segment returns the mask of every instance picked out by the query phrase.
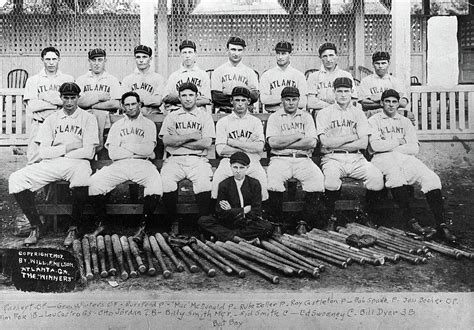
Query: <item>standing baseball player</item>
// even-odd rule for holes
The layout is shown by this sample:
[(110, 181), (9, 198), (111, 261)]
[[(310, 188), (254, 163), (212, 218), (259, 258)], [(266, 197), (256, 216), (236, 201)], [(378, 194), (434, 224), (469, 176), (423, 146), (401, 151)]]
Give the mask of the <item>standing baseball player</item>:
[(214, 174), (212, 182), (212, 198), (217, 199), (219, 183), (232, 175), (232, 170), (229, 161), (230, 156), (236, 152), (241, 151), (247, 153), (251, 160), (249, 167), (247, 170), (247, 175), (256, 179), (260, 182), (262, 194), (262, 200), (268, 200), (267, 181), (266, 173), (260, 163), (261, 156), (264, 148), (264, 135), (262, 122), (247, 111), (251, 101), (251, 92), (245, 87), (233, 87), (231, 102), (233, 106), (233, 112), (219, 120), (216, 125), (216, 152), (223, 157), (218, 166)]
[[(335, 79), (333, 85), (335, 97), (335, 103), (319, 111), (316, 118), (317, 133), (321, 142), (321, 151), (323, 155), (321, 162), (324, 176), (326, 207), (330, 215), (327, 229), (335, 231), (337, 219), (335, 215), (335, 202), (340, 198), (342, 182), (340, 178), (347, 177), (362, 179), (367, 190), (365, 211), (371, 215), (376, 202), (380, 196), (379, 192), (384, 186), (382, 173), (372, 164), (368, 162), (360, 151), (367, 148), (370, 131), (367, 119), (359, 105), (354, 106), (351, 101), (351, 96), (353, 87), (352, 80), (347, 77), (340, 77)], [(363, 217), (367, 225), (372, 225), (370, 219)]]
[[(267, 122), (266, 138), (271, 148), (271, 159), (267, 170), (268, 178), (269, 202), (269, 211), (275, 222), (282, 222), (282, 204), (286, 181), (292, 178), (299, 180), (305, 193), (305, 202), (303, 214), (304, 220), (314, 216), (314, 206), (317, 205), (324, 190), (324, 178), (320, 169), (310, 158), (317, 143), (317, 136), (314, 121), (310, 113), (304, 110), (298, 109), (300, 93), (296, 87), (285, 87), (281, 93), (281, 102), (284, 108), (270, 115)], [(298, 228), (305, 230), (300, 226), (305, 226), (306, 222), (300, 222)]]
[(275, 112), (282, 109), (281, 91), (286, 87), (293, 87), (298, 89), (300, 94), (298, 108), (305, 109), (307, 101), (307, 83), (304, 74), (291, 66), (290, 59), (292, 48), (291, 42), (282, 41), (277, 43), (275, 47), (276, 57), (276, 66), (264, 72), (260, 80), (260, 98), (263, 105), (264, 103), (266, 112)]
[(159, 173), (155, 166), (150, 160), (155, 158), (153, 150), (156, 144), (156, 126), (151, 120), (144, 117), (140, 111), (141, 106), (139, 94), (133, 92), (125, 92), (121, 98), (121, 103), (125, 116), (113, 124), (110, 130), (105, 146), (108, 150), (109, 156), (113, 161), (112, 165), (103, 167), (90, 178), (89, 194), (93, 199), (99, 221), (94, 234), (98, 234), (103, 230), (107, 219), (105, 207), (105, 195), (111, 191), (118, 185), (128, 180), (144, 186), (144, 201), (142, 221), (134, 238), (140, 241), (144, 236), (146, 227), (151, 225), (153, 213), (163, 192), (161, 178)]
[[(318, 111), (330, 105), (335, 103), (335, 98), (333, 86), (334, 80), (339, 77), (347, 77), (352, 81), (352, 85), (354, 85), (353, 77), (350, 73), (341, 69), (337, 65), (338, 59), (337, 52), (337, 48), (335, 44), (328, 42), (321, 45), (318, 51), (322, 64), (319, 70), (310, 74), (307, 81), (308, 83), (308, 100), (307, 107), (310, 109), (314, 109)], [(351, 95), (353, 99), (357, 99), (357, 94), (354, 88)]]
[(414, 156), (419, 152), (419, 145), (415, 128), (408, 119), (397, 113), (401, 96), (398, 92), (392, 89), (388, 89), (381, 94), (381, 103), (383, 107), (383, 112), (374, 115), (368, 120), (374, 132), (369, 138), (370, 150), (374, 155), (371, 161), (382, 173), (385, 177), (385, 186), (391, 189), (392, 195), (402, 211), (403, 217), (407, 224), (408, 229), (427, 238), (432, 238), (437, 231), (431, 227), (421, 227), (413, 215), (409, 203), (407, 186), (418, 182), (421, 186), (421, 190), (425, 195), (430, 208), (433, 214), (438, 234), (442, 238), (451, 243), (456, 242), (456, 237), (451, 233), (446, 224), (443, 198), (441, 192), (441, 182), (439, 176)]
[(105, 69), (107, 59), (105, 50), (99, 48), (88, 51), (88, 58), (90, 70), (85, 74), (79, 77), (76, 81), (82, 92), (78, 102), (79, 107), (92, 113), (97, 119), (99, 131), (99, 142), (98, 151), (103, 148), (104, 142), (104, 130), (111, 127), (110, 112), (116, 112), (120, 105), (119, 102), (121, 94), (121, 87), (118, 79), (110, 74)]
[(255, 103), (258, 99), (258, 77), (254, 70), (242, 63), (243, 56), (246, 46), (246, 41), (238, 37), (230, 37), (227, 43), (227, 47), (228, 61), (217, 68), (213, 71), (211, 79), (211, 94), (214, 105), (220, 109), (220, 111), (229, 113), (232, 111), (231, 96), (234, 87), (245, 87), (249, 89), (251, 93), (252, 103)]
[(30, 134), (28, 142), (27, 155), (28, 164), (32, 164), (41, 160), (39, 156), (39, 145), (34, 141), (41, 125), (47, 117), (53, 113), (61, 107), (63, 103), (58, 92), (60, 86), (65, 82), (75, 81), (71, 75), (64, 74), (58, 69), (60, 60), (60, 53), (55, 47), (46, 47), (41, 52), (41, 57), (44, 68), (38, 73), (27, 80), (25, 88), (24, 99), (27, 103), (26, 110), (28, 115), (33, 119), (30, 128)]
[(188, 179), (192, 182), (200, 217), (210, 213), (209, 208), (210, 204), (212, 169), (206, 156), (215, 136), (214, 123), (211, 114), (197, 107), (198, 90), (195, 84), (189, 83), (184, 83), (178, 89), (179, 97), (182, 108), (167, 115), (164, 120), (159, 133), (165, 147), (166, 157), (161, 172), (163, 184), (163, 201), (169, 216), (173, 222), (171, 231), (173, 235), (178, 233), (177, 209), (178, 195), (178, 182), (184, 179)]
[(176, 110), (180, 108), (178, 93), (178, 89), (180, 85), (186, 82), (190, 82), (196, 85), (199, 91), (199, 93), (196, 104), (199, 107), (204, 107), (207, 105), (211, 104), (210, 87), (210, 81), (208, 73), (198, 67), (196, 63), (196, 45), (193, 41), (187, 40), (183, 40), (180, 45), (179, 48), (182, 60), (181, 67), (170, 75), (165, 88), (163, 101), (168, 112)]
[(251, 160), (246, 153), (238, 151), (230, 156), (230, 165), (233, 176), (222, 181), (219, 185), (216, 207), (216, 216), (204, 216), (199, 218), (198, 222), (201, 228), (211, 233), (216, 236), (218, 240), (225, 241), (231, 240), (238, 243), (243, 240), (253, 240), (259, 238), (266, 238), (272, 235), (273, 229), (272, 223), (262, 218), (262, 210), (261, 189), (260, 184), (257, 180), (246, 175)]
[(133, 73), (125, 77), (122, 82), (123, 92), (134, 91), (139, 94), (141, 101), (143, 105), (141, 109), (142, 113), (145, 115), (156, 113), (160, 113), (160, 107), (162, 103), (165, 81), (163, 77), (151, 68), (152, 57), (152, 50), (150, 47), (143, 45), (139, 45), (134, 48), (134, 54), (137, 67)]
[(95, 155), (95, 148), (98, 144), (97, 122), (94, 116), (79, 108), (78, 103), (80, 89), (78, 84), (68, 82), (61, 85), (59, 91), (63, 104), (62, 109), (47, 117), (37, 135), (36, 140), (39, 144), (39, 151), (42, 161), (29, 165), (11, 174), (9, 181), (9, 192), (14, 195), (15, 199), (31, 224), (30, 236), (24, 240), (24, 245), (35, 245), (40, 237), (40, 228), (41, 223), (35, 202), (35, 192), (49, 183), (61, 180), (69, 181), (72, 192), (72, 218), (75, 224), (69, 227), (68, 234), (64, 242), (64, 246), (70, 246), (77, 235), (78, 229), (82, 230), (84, 223), (82, 217), (85, 201), (87, 200), (89, 179), (92, 172), (89, 161)]
[(375, 72), (375, 73), (362, 79), (359, 86), (359, 96), (363, 111), (365, 111), (369, 117), (374, 114), (382, 111), (381, 102), (381, 96), (383, 92), (388, 89), (393, 89), (400, 92), (399, 112), (409, 118), (413, 123), (415, 118), (412, 112), (408, 110), (408, 105), (409, 101), (406, 86), (398, 79), (389, 73), (390, 61), (390, 53), (383, 51), (377, 51), (372, 56), (372, 62)]

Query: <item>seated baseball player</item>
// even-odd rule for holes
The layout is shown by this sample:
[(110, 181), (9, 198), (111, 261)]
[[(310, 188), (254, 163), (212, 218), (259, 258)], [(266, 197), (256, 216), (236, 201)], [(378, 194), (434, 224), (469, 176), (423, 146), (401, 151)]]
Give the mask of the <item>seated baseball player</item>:
[(215, 136), (214, 122), (210, 113), (197, 107), (198, 88), (193, 83), (184, 83), (178, 88), (179, 97), (182, 108), (166, 115), (159, 133), (165, 147), (166, 158), (163, 164), (161, 171), (163, 186), (163, 203), (172, 222), (171, 233), (175, 235), (179, 232), (177, 215), (178, 183), (184, 179), (189, 179), (192, 183), (194, 194), (198, 208), (199, 216), (210, 215), (210, 209), (212, 168), (206, 156)]
[(202, 229), (214, 235), (219, 241), (231, 241), (238, 242), (244, 240), (252, 240), (258, 238), (265, 238), (270, 237), (273, 231), (273, 226), (269, 221), (262, 219), (262, 210), (261, 187), (259, 181), (246, 175), (248, 169), (251, 161), (246, 153), (238, 151), (232, 154), (228, 165), (231, 169), (233, 176), (227, 178), (219, 183), (217, 201), (215, 210), (216, 216), (204, 216), (199, 218), (198, 223)]
[(87, 199), (87, 192), (90, 176), (92, 172), (89, 161), (95, 155), (95, 147), (99, 144), (97, 122), (93, 115), (79, 108), (78, 103), (80, 89), (78, 84), (68, 82), (62, 84), (59, 89), (60, 96), (63, 102), (63, 108), (46, 118), (35, 140), (40, 144), (39, 150), (42, 161), (29, 165), (11, 174), (9, 180), (9, 191), (14, 197), (31, 224), (30, 236), (24, 240), (24, 245), (35, 245), (40, 237), (41, 222), (35, 203), (35, 192), (49, 183), (61, 180), (69, 181), (72, 192), (72, 219), (74, 224), (69, 227), (68, 234), (64, 242), (64, 246), (71, 246), (79, 231), (83, 230), (84, 223), (82, 216), (84, 205)]
[(267, 183), (267, 178), (266, 173), (260, 163), (261, 154), (263, 153), (264, 143), (263, 123), (256, 117), (249, 113), (248, 108), (251, 102), (251, 98), (250, 91), (244, 87), (235, 87), (232, 92), (232, 97), (231, 102), (233, 106), (233, 112), (219, 120), (216, 125), (216, 152), (223, 157), (218, 166), (214, 174), (212, 182), (212, 198), (216, 200), (217, 196), (219, 183), (226, 178), (232, 176), (232, 171), (229, 165), (229, 159), (232, 154), (238, 151), (242, 151), (248, 154), (251, 160), (247, 174), (260, 182), (262, 194), (262, 200), (268, 200)]
[(374, 114), (382, 111), (381, 102), (381, 96), (382, 92), (388, 89), (393, 89), (399, 91), (401, 97), (399, 104), (399, 113), (410, 119), (414, 124), (414, 114), (408, 110), (408, 105), (409, 101), (406, 86), (398, 79), (389, 73), (390, 63), (390, 53), (383, 51), (377, 51), (372, 56), (372, 62), (375, 73), (363, 78), (358, 86), (360, 102), (364, 111), (366, 112), (368, 117), (372, 116)]
[(134, 92), (125, 92), (121, 98), (121, 103), (125, 116), (113, 124), (108, 135), (105, 146), (113, 163), (100, 169), (90, 178), (89, 193), (92, 199), (99, 221), (93, 235), (97, 235), (104, 230), (104, 225), (107, 221), (105, 196), (118, 185), (128, 180), (132, 181), (144, 187), (144, 202), (142, 220), (134, 239), (139, 241), (143, 238), (147, 226), (152, 225), (154, 211), (162, 194), (162, 184), (160, 175), (156, 167), (150, 160), (155, 158), (153, 150), (156, 144), (156, 126), (151, 120), (144, 117), (141, 113), (141, 104), (139, 95)]
[[(320, 169), (310, 158), (317, 143), (317, 136), (314, 121), (310, 113), (304, 110), (298, 109), (300, 93), (296, 87), (285, 87), (281, 93), (281, 101), (283, 108), (269, 116), (266, 129), (266, 138), (271, 148), (271, 157), (267, 172), (268, 177), (269, 203), (268, 210), (273, 222), (282, 222), (282, 202), (285, 189), (284, 183), (291, 178), (299, 180), (305, 193), (305, 200), (303, 218), (308, 219), (315, 217), (315, 208), (324, 190), (324, 178)], [(297, 228), (299, 233), (304, 232), (306, 222), (300, 221)]]
[(88, 58), (90, 70), (85, 74), (79, 77), (76, 82), (81, 89), (81, 95), (79, 99), (78, 104), (82, 109), (87, 110), (95, 116), (98, 122), (99, 134), (99, 142), (98, 151), (103, 148), (104, 142), (104, 130), (111, 127), (110, 112), (116, 112), (120, 105), (119, 101), (121, 94), (121, 87), (118, 79), (107, 72), (105, 68), (107, 60), (105, 50), (99, 48), (88, 51)]
[(213, 71), (211, 78), (211, 92), (212, 100), (216, 108), (219, 108), (220, 111), (229, 113), (232, 111), (231, 96), (234, 87), (245, 87), (249, 89), (251, 93), (252, 103), (255, 103), (258, 99), (258, 77), (254, 70), (242, 63), (243, 56), (246, 46), (246, 41), (238, 37), (230, 37), (227, 43), (228, 62), (224, 63)]
[[(382, 173), (372, 164), (368, 162), (360, 150), (366, 150), (370, 131), (367, 118), (359, 105), (354, 106), (351, 100), (353, 86), (351, 78), (346, 77), (335, 78), (333, 85), (335, 98), (335, 103), (319, 111), (316, 117), (317, 132), (321, 143), (321, 152), (323, 156), (321, 161), (324, 178), (326, 207), (330, 215), (328, 222), (327, 230), (335, 231), (337, 220), (335, 213), (335, 203), (339, 198), (341, 193), (342, 177), (348, 177), (362, 180), (367, 190), (365, 211), (372, 217), (374, 207), (380, 197), (380, 192), (384, 186)], [(367, 225), (373, 226), (370, 218), (361, 213), (361, 220)]]
[(441, 182), (439, 177), (415, 156), (420, 150), (415, 128), (408, 119), (400, 115), (397, 111), (401, 95), (393, 89), (388, 89), (381, 94), (381, 104), (383, 108), (383, 112), (373, 115), (368, 121), (374, 131), (369, 139), (370, 145), (369, 151), (374, 154), (371, 162), (381, 171), (385, 178), (385, 186), (391, 189), (392, 196), (402, 210), (403, 217), (407, 224), (408, 229), (429, 239), (437, 233), (432, 227), (421, 227), (411, 212), (408, 196), (407, 185), (419, 183), (433, 214), (436, 227), (439, 236), (449, 242), (454, 243), (456, 238), (447, 227), (443, 200), (441, 190)]
[(123, 92), (134, 91), (139, 94), (142, 105), (141, 112), (145, 115), (157, 113), (160, 113), (160, 107), (162, 103), (165, 81), (163, 77), (151, 68), (152, 58), (152, 50), (150, 47), (143, 45), (139, 45), (134, 48), (134, 55), (137, 68), (136, 68), (134, 72), (123, 79), (122, 84)]
[[(307, 80), (308, 86), (308, 100), (307, 105), (308, 109), (313, 109), (318, 111), (330, 105), (335, 103), (335, 98), (333, 86), (334, 80), (339, 77), (348, 77), (354, 86), (353, 76), (348, 72), (343, 70), (338, 67), (338, 61), (337, 48), (335, 44), (328, 42), (321, 45), (318, 50), (319, 56), (322, 63), (319, 70), (310, 74)], [(352, 89), (352, 98), (357, 99), (357, 93), (355, 89)]]
[(181, 67), (170, 75), (165, 88), (163, 102), (167, 111), (170, 112), (180, 108), (178, 93), (178, 89), (180, 85), (186, 82), (192, 82), (198, 87), (199, 93), (196, 103), (198, 107), (204, 107), (207, 105), (211, 104), (210, 87), (210, 79), (208, 73), (198, 67), (196, 63), (196, 45), (193, 41), (187, 40), (183, 40), (180, 45), (179, 48), (181, 56)]
[(277, 43), (275, 47), (276, 57), (276, 66), (264, 72), (261, 77), (260, 82), (260, 99), (267, 112), (274, 112), (282, 109), (281, 91), (286, 87), (293, 87), (298, 88), (300, 94), (298, 108), (302, 109), (306, 109), (307, 95), (307, 83), (304, 74), (300, 71), (292, 67), (290, 60), (292, 49), (292, 44), (286, 41), (282, 41)]

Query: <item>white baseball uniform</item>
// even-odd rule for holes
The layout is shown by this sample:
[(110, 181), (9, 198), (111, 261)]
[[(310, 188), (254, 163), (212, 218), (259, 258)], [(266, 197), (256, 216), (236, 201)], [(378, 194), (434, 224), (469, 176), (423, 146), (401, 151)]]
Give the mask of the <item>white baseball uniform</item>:
[(211, 77), (211, 90), (222, 91), (226, 95), (231, 95), (232, 91), (234, 87), (246, 87), (251, 90), (258, 90), (259, 88), (258, 77), (254, 70), (247, 66), (241, 62), (234, 66), (229, 60), (214, 70)]
[[(418, 159), (414, 156), (419, 152), (419, 143), (417, 137), (415, 128), (409, 119), (398, 114), (391, 118), (381, 111), (368, 119), (373, 132), (369, 139), (370, 146), (369, 151), (374, 154), (371, 161), (382, 173), (385, 177), (385, 187), (392, 188), (420, 183), (422, 192), (425, 193), (435, 189), (441, 189), (441, 182), (439, 176), (430, 169)], [(407, 142), (401, 145), (398, 139), (403, 139)]]
[[(380, 171), (372, 164), (368, 162), (360, 152), (346, 152), (342, 149), (332, 149), (322, 145), (321, 151), (324, 155), (321, 160), (323, 173), (325, 178), (325, 188), (332, 191), (339, 190), (342, 183), (341, 178), (346, 177), (351, 177), (357, 179), (362, 179), (367, 189), (377, 191), (383, 189), (383, 177)], [(316, 124), (318, 136), (325, 135), (329, 137), (333, 137), (342, 136), (350, 134), (356, 134), (360, 137), (370, 135), (371, 133), (366, 116), (359, 105), (355, 106), (351, 104), (344, 111), (336, 102), (318, 112), (316, 119)]]
[[(197, 194), (211, 190), (212, 169), (206, 156), (207, 154), (207, 149), (201, 150), (191, 149), (184, 146), (176, 147), (166, 146), (165, 151), (170, 156), (165, 159), (161, 170), (163, 185), (163, 192), (166, 193), (177, 190), (178, 182), (186, 178), (193, 182), (193, 193)], [(169, 113), (165, 118), (159, 133), (160, 138), (166, 135), (181, 134), (190, 134), (199, 132), (203, 138), (215, 138), (215, 129), (213, 120), (211, 114), (199, 108), (196, 108), (190, 112), (182, 109)]]
[[(142, 99), (152, 96), (156, 96), (160, 95), (163, 96), (165, 81), (163, 77), (149, 68), (146, 72), (142, 72), (136, 68), (133, 73), (127, 76), (123, 79), (122, 84), (123, 92), (134, 91), (138, 93)], [(141, 111), (145, 115), (161, 112), (158, 107), (142, 106)]]
[(171, 95), (178, 95), (178, 90), (180, 86), (184, 83), (192, 83), (197, 86), (198, 90), (198, 95), (211, 99), (210, 86), (210, 81), (208, 73), (201, 69), (195, 64), (194, 64), (192, 68), (187, 68), (182, 66), (176, 71), (172, 73), (169, 77), (166, 85), (164, 91), (164, 96)]
[(118, 185), (128, 180), (132, 181), (144, 187), (144, 195), (162, 195), (163, 192), (161, 178), (156, 166), (148, 159), (154, 159), (154, 154), (153, 150), (156, 145), (156, 127), (153, 121), (140, 114), (134, 119), (125, 116), (112, 125), (105, 146), (109, 152), (109, 156), (114, 162), (110, 165), (104, 167), (98, 171), (91, 177), (89, 189), (89, 195), (94, 195), (105, 194), (111, 191)]
[(275, 112), (281, 109), (283, 109), (281, 103), (281, 92), (286, 87), (293, 87), (298, 88), (300, 95), (300, 100), (298, 106), (300, 108), (305, 109), (306, 106), (308, 89), (306, 79), (303, 73), (289, 65), (284, 69), (283, 69), (277, 65), (263, 73), (260, 80), (260, 97), (261, 101), (265, 106), (265, 110), (269, 112)]
[[(285, 149), (271, 149), (272, 156), (267, 170), (268, 180), (268, 190), (272, 191), (281, 192), (285, 191), (284, 183), (291, 178), (295, 178), (301, 182), (303, 191), (310, 192), (324, 192), (324, 178), (320, 169), (311, 159), (313, 148), (304, 150), (287, 148)], [(317, 140), (317, 134), (313, 118), (308, 112), (299, 109), (293, 114), (288, 114), (283, 110), (279, 110), (269, 116), (266, 128), (266, 139), (278, 136), (286, 136), (301, 133), (306, 137), (310, 137)]]
[[(75, 112), (69, 116), (62, 109), (56, 112), (46, 118), (37, 135), (36, 140), (40, 145), (39, 151), (42, 161), (27, 166), (11, 174), (9, 181), (9, 192), (12, 194), (27, 190), (36, 191), (49, 183), (61, 180), (65, 180), (70, 182), (70, 188), (84, 186), (88, 186), (90, 176), (92, 172), (90, 166), (89, 160), (92, 159), (95, 153), (95, 147), (99, 144), (97, 132), (97, 122), (93, 115), (77, 107)], [(68, 152), (66, 152), (66, 146), (71, 143), (82, 143), (82, 147)]]
[[(61, 107), (50, 103), (50, 98), (55, 98), (60, 103), (59, 87), (66, 82), (73, 82), (74, 80), (73, 76), (65, 74), (58, 70), (55, 75), (48, 75), (43, 68), (39, 73), (27, 79), (25, 87), (24, 99), (28, 104), (26, 108), (27, 116), (32, 118), (28, 143), (27, 153), (28, 165), (42, 160), (39, 156), (38, 144), (34, 142), (37, 134), (41, 125), (47, 117), (59, 109)], [(51, 104), (51, 109), (41, 110), (38, 111), (37, 102), (46, 102)], [(41, 105), (38, 107), (41, 109)]]
[(408, 95), (406, 86), (400, 80), (389, 74), (386, 74), (383, 78), (374, 73), (362, 79), (358, 88), (359, 92), (359, 96), (361, 100), (368, 99), (375, 102), (379, 102), (381, 100), (381, 96), (384, 91), (388, 89), (393, 89), (399, 92), (401, 98), (407, 98)]
[[(230, 155), (222, 155), (222, 149), (227, 145), (228, 141), (233, 139), (246, 142), (264, 143), (264, 135), (262, 122), (258, 118), (247, 112), (243, 117), (240, 117), (233, 112), (232, 113), (220, 119), (216, 125), (216, 152), (225, 157), (220, 161), (219, 165), (214, 174), (212, 184), (212, 198), (217, 198), (218, 188), (220, 182), (233, 175), (230, 165)], [(267, 182), (267, 176), (260, 162), (263, 147), (261, 153), (255, 153), (244, 151), (249, 157), (251, 161), (247, 173), (247, 175), (256, 179), (260, 182), (262, 195), (262, 200), (268, 199)]]

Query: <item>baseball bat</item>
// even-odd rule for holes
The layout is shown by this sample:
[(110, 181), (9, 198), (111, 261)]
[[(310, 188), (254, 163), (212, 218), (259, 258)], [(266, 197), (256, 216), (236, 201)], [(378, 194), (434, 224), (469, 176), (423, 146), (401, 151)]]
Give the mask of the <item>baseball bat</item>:
[(160, 248), (156, 240), (155, 236), (152, 235), (148, 237), (151, 248), (157, 258), (158, 261), (162, 270), (162, 273), (164, 278), (168, 278), (171, 276), (171, 272), (169, 271), (167, 266), (164, 261)]
[(115, 234), (111, 236), (111, 238), (112, 244), (115, 256), (119, 265), (120, 271), (120, 276), (123, 280), (127, 280), (129, 276), (129, 275), (125, 269), (124, 265), (123, 254), (122, 246), (120, 240), (120, 239), (117, 234)]
[(215, 265), (225, 273), (223, 274), (229, 275), (233, 273), (232, 269), (228, 266), (222, 263), (211, 255), (204, 249), (201, 247), (196, 244), (198, 243), (191, 243), (190, 246), (194, 252), (200, 255), (210, 262), (211, 263)]
[(376, 258), (381, 257), (393, 263), (398, 263), (400, 259), (399, 255), (398, 254), (388, 250), (383, 249), (378, 246), (373, 246), (368, 248), (364, 248), (367, 252), (372, 253)]
[(183, 261), (190, 271), (191, 273), (195, 273), (199, 271), (199, 269), (193, 262), (179, 247), (173, 246), (171, 247), (176, 256), (177, 254), (177, 256)]
[(105, 252), (105, 246), (104, 237), (100, 235), (98, 235), (96, 239), (97, 241), (97, 248), (101, 269), (100, 276), (104, 278), (108, 276), (108, 273), (106, 269)]
[(256, 264), (248, 260), (244, 259), (237, 255), (232, 252), (223, 246), (220, 246), (215, 244), (211, 246), (219, 253), (229, 259), (253, 271), (269, 281), (274, 284), (279, 284), (279, 277), (268, 272), (262, 269)]
[(225, 264), (229, 266), (234, 272), (238, 274), (239, 277), (244, 278), (246, 275), (246, 271), (242, 269), (233, 262), (229, 261), (229, 260), (224, 258), (224, 255), (220, 254), (213, 243), (209, 241), (206, 241), (206, 246), (208, 246), (210, 251), (215, 254), (216, 257), (219, 256), (221, 261)]
[(145, 265), (144, 265), (141, 257), (139, 251), (138, 247), (136, 243), (133, 239), (132, 237), (128, 237), (128, 241), (130, 249), (131, 252), (134, 257), (136, 262), (137, 262), (139, 272), (142, 274), (145, 273), (146, 269)]
[(199, 258), (189, 246), (183, 246), (181, 249), (193, 260), (206, 272), (209, 277), (214, 277), (216, 273), (215, 269), (213, 267), (203, 260)]
[(87, 236), (89, 241), (90, 251), (92, 260), (93, 272), (94, 275), (98, 275), (99, 274), (99, 270), (97, 252), (97, 248), (96, 237), (94, 236)]
[(87, 281), (87, 279), (84, 272), (84, 260), (82, 248), (81, 243), (81, 241), (76, 239), (73, 243), (73, 247), (74, 255), (76, 262), (77, 263), (80, 277), (79, 282), (81, 284), (85, 284)]
[(350, 265), (352, 262), (365, 263), (365, 260), (359, 260), (359, 257), (355, 258), (351, 257), (349, 252), (333, 246), (327, 245), (321, 242), (313, 241), (307, 238), (297, 235), (298, 236), (293, 236), (286, 234), (284, 234), (285, 237), (297, 243), (298, 244), (303, 245), (316, 251), (323, 254), (339, 259), (345, 261)]
[(164, 238), (160, 233), (156, 233), (155, 236), (156, 240), (160, 247), (168, 256), (172, 261), (176, 268), (178, 272), (180, 272), (184, 271), (184, 267), (181, 262), (179, 262), (169, 246)]
[(113, 248), (111, 239), (110, 235), (105, 235), (104, 238), (104, 240), (106, 248), (107, 255), (109, 267), (108, 272), (109, 275), (114, 276), (115, 276), (117, 271), (116, 270), (114, 263), (113, 256)]
[(305, 257), (297, 252), (282, 244), (278, 242), (273, 239), (269, 239), (268, 242), (274, 246), (293, 256), (305, 264), (308, 264), (309, 266), (318, 268), (320, 272), (324, 272), (326, 270), (326, 266), (323, 264), (317, 263), (310, 259)]
[(152, 259), (152, 251), (148, 237), (149, 236), (146, 236), (143, 241), (143, 249), (145, 250), (148, 266), (148, 275), (150, 275), (151, 276), (156, 274), (156, 269), (154, 266)]
[(82, 240), (82, 247), (84, 256), (85, 268), (86, 272), (86, 276), (87, 280), (92, 280), (94, 276), (93, 275), (91, 268), (91, 259), (89, 242), (87, 238), (85, 236)]
[(216, 252), (209, 247), (209, 246), (205, 244), (201, 241), (200, 240), (196, 240), (196, 244), (204, 251), (215, 259), (219, 261), (222, 265), (225, 265), (229, 270), (230, 268), (230, 272), (228, 271), (227, 270), (228, 274), (230, 274), (234, 272), (234, 269), (229, 265), (228, 264), (225, 259)]
[(416, 241), (406, 236), (403, 236), (397, 233), (393, 232), (388, 228), (381, 226), (378, 230), (404, 244), (408, 246), (411, 246), (417, 249), (417, 250), (421, 250), (421, 253), (425, 253), (428, 251), (427, 247), (422, 244), (418, 241)]
[(293, 237), (288, 236), (284, 236), (287, 234), (284, 234), (281, 238), (281, 239), (286, 240), (301, 246), (308, 250), (310, 250), (317, 254), (321, 255), (322, 256), (326, 256), (339, 261), (345, 262), (349, 265), (351, 259), (345, 256), (340, 255), (331, 251), (328, 251), (321, 248), (315, 246), (302, 239), (292, 236)]
[(130, 271), (129, 273), (130, 277), (134, 278), (138, 277), (138, 274), (135, 269), (133, 263), (130, 250), (130, 246), (129, 246), (127, 237), (126, 236), (122, 236), (121, 238), (120, 236), (120, 242), (122, 246), (123, 251)]

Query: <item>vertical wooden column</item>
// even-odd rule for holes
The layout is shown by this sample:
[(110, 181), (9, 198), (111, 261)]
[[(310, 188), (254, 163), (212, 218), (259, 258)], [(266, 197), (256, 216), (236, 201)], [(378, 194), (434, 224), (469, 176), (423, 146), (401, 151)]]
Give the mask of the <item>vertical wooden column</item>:
[(392, 1), (392, 51), (391, 68), (392, 72), (397, 78), (401, 79), (406, 86), (410, 86), (411, 56), (411, 11), (410, 0), (396, 0), (398, 1)]
[(158, 46), (157, 53), (157, 62), (156, 67), (157, 71), (165, 77), (168, 77), (168, 69), (169, 63), (168, 58), (169, 54), (168, 49), (169, 49), (168, 34), (168, 25), (167, 4), (167, 0), (158, 0), (157, 25), (157, 34), (156, 38)]
[(354, 0), (354, 13), (355, 25), (354, 62), (354, 68), (353, 75), (354, 73), (354, 78), (360, 80), (361, 76), (358, 67), (361, 66), (365, 66), (365, 27), (364, 0)]

